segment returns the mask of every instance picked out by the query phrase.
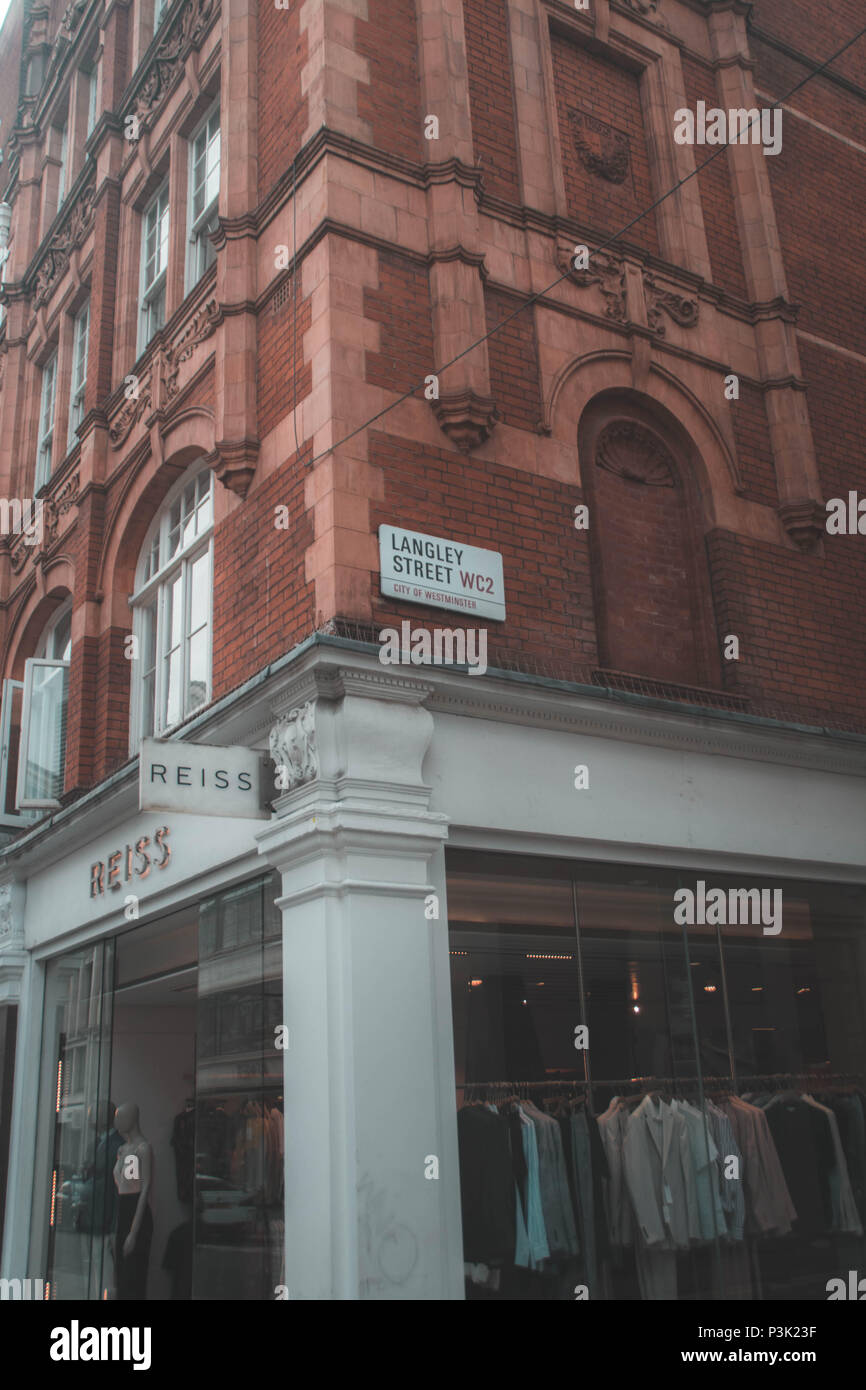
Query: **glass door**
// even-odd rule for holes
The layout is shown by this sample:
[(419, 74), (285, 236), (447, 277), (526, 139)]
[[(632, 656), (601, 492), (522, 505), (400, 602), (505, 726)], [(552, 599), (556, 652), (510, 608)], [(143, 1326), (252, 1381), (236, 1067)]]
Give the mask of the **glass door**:
[(201, 902), (199, 915), (196, 1079), (195, 1090), (193, 1258), (192, 1299), (272, 1300), (281, 1278), (284, 1235), (283, 1200), (283, 1052), (276, 1045), (282, 1017), (282, 975), (281, 916), (274, 906), (275, 890), (271, 875), (223, 892)]
[(108, 1091), (110, 1072), (114, 941), (105, 941), (73, 951), (49, 963), (46, 970), (35, 1191), (33, 1201), (31, 1265), (46, 1282), (45, 1297), (59, 1301), (109, 1298), (113, 1276), (110, 1248), (114, 1230), (113, 1117)]

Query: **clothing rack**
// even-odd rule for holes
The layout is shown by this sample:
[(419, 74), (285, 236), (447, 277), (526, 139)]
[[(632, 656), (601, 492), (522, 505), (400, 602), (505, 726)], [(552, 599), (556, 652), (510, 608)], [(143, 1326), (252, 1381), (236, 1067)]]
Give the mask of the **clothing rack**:
[[(458, 1090), (540, 1089), (544, 1088), (646, 1086), (676, 1086), (681, 1088), (696, 1085), (701, 1081), (704, 1086), (726, 1086), (732, 1089), (734, 1084), (730, 1075), (722, 1076), (684, 1077), (635, 1076), (625, 1078), (605, 1079), (569, 1078), (534, 1080), (465, 1081), (457, 1086)], [(739, 1076), (737, 1084), (741, 1086), (745, 1084), (791, 1082), (807, 1082), (817, 1085), (822, 1083), (863, 1081), (863, 1073), (762, 1073)]]

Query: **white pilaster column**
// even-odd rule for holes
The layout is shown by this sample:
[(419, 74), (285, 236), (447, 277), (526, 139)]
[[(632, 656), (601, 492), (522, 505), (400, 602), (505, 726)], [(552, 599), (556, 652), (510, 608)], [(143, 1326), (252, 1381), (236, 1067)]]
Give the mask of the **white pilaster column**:
[(286, 1235), (285, 1281), (291, 1299), (435, 1299), (463, 1297), (443, 843), (448, 832), (442, 815), (431, 812), (421, 767), (431, 742), (434, 719), (423, 706), (429, 686), (373, 668), (339, 666), (331, 660), (290, 681), (280, 698), (269, 744), (276, 765), (286, 769), (277, 815), (258, 836), (260, 851), (282, 876), (284, 1015), (289, 1044), (284, 1056)]

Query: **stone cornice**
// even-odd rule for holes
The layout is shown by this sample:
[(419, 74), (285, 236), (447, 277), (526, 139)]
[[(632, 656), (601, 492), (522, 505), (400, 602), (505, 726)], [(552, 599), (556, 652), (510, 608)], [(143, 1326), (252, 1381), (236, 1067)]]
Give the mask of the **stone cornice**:
[[(788, 58), (815, 73), (821, 68), (821, 63), (785, 43), (783, 39), (756, 25), (750, 20), (748, 24), (749, 35), (782, 53)], [(831, 68), (825, 68), (820, 71), (820, 78), (845, 90), (861, 99), (866, 101), (866, 87), (859, 85)]]
[[(425, 703), (430, 712), (489, 720), (524, 728), (575, 733), (686, 752), (711, 754), (855, 777), (866, 777), (866, 736), (834, 733), (815, 727), (783, 724), (753, 716), (678, 706), (610, 690), (491, 669), (482, 679), (439, 668), (426, 668), (422, 675), (385, 671), (372, 644), (316, 635), (183, 726), (182, 735), (196, 741), (264, 747), (276, 716), (311, 699), (338, 700), (344, 695), (391, 700), (414, 706)], [(137, 758), (0, 852), (0, 868), (23, 878), (84, 844), (137, 809)]]

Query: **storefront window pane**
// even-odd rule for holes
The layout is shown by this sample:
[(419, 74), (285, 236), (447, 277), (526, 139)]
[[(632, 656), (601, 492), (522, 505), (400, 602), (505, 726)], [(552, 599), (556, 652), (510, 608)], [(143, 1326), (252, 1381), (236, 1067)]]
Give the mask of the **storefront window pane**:
[[(136, 926), (105, 944), (71, 952), (47, 965), (39, 1132), (31, 1275), (48, 1279), (51, 1298), (273, 1300), (283, 1266), (283, 1053), (274, 1044), (282, 1009), (282, 940), (275, 879), (269, 875), (230, 889), (157, 920)], [(129, 1269), (118, 1279), (116, 1249), (121, 1226), (135, 1212), (140, 1193), (118, 1192), (114, 1164), (122, 1141), (114, 1126), (116, 1111), (135, 1107), (140, 1131), (150, 1148), (153, 1175), (138, 1255), (141, 1292), (130, 1292)]]
[(36, 1276), (46, 1280), (46, 1296), (55, 1300), (95, 1299), (107, 1295), (113, 1278), (110, 1254), (115, 1202), (111, 1173), (114, 1157), (110, 1141), (113, 1114), (108, 1091), (112, 1001), (113, 941), (77, 950), (49, 963), (46, 972), (37, 1161), (33, 1213), (31, 1259)]
[(195, 1154), (194, 1299), (272, 1299), (282, 1279), (284, 1230), (283, 1203), (283, 1053), (273, 1045), (281, 1019), (282, 984), (281, 937), (274, 930), (273, 889), (269, 894), (261, 880), (202, 902), (200, 914)]
[[(826, 1299), (827, 1281), (865, 1263), (866, 1200), (866, 890), (621, 865), (553, 862), (457, 851), (448, 855), (448, 893), (466, 1288), (468, 1298), (572, 1298), (580, 1286), (592, 1297), (621, 1300)], [(585, 1052), (564, 1057), (561, 1042), (575, 1019), (587, 1027)], [(569, 1203), (578, 1250), (568, 1244)], [(534, 979), (525, 967), (530, 959), (544, 960)]]

